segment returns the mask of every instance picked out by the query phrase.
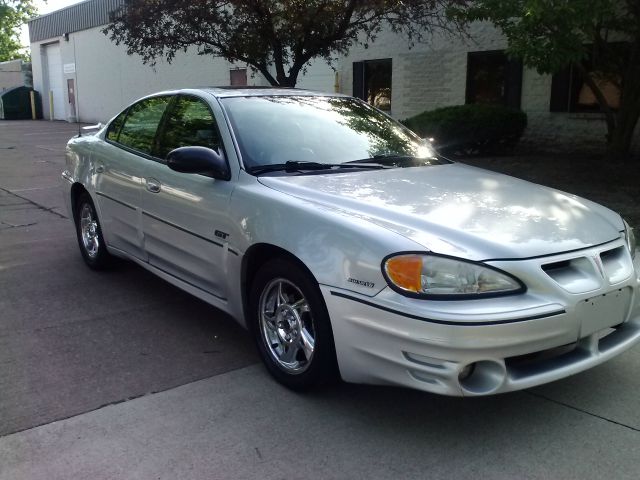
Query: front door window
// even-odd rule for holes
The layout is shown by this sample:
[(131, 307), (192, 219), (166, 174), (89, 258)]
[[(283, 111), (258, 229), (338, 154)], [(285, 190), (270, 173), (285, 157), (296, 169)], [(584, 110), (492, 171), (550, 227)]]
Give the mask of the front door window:
[(220, 139), (214, 118), (208, 106), (201, 100), (195, 97), (185, 96), (180, 96), (168, 113), (162, 136), (160, 140), (157, 154), (158, 158), (165, 158), (170, 151), (176, 148), (187, 146), (201, 146), (217, 150), (220, 146)]

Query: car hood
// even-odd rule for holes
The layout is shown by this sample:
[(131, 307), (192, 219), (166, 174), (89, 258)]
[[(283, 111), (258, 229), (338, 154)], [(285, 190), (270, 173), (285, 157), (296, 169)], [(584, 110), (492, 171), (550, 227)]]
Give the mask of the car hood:
[(597, 245), (619, 238), (623, 225), (619, 215), (598, 204), (566, 193), (486, 170), (455, 163), (444, 165), (314, 175), (288, 176), (263, 176), (258, 179), (264, 185), (281, 192), (362, 218), (411, 239), (430, 251), (475, 260), (524, 258), (547, 255)]

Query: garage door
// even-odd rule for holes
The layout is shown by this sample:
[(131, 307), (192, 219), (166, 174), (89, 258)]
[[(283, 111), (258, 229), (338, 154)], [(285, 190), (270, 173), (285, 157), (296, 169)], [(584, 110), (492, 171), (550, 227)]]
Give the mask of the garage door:
[[(47, 62), (47, 70), (48, 86), (49, 90), (53, 92), (53, 108), (54, 110), (53, 119), (66, 120), (63, 90), (63, 77), (61, 61), (60, 48), (59, 44), (53, 44), (45, 47)], [(49, 112), (48, 91), (43, 99), (46, 113)]]

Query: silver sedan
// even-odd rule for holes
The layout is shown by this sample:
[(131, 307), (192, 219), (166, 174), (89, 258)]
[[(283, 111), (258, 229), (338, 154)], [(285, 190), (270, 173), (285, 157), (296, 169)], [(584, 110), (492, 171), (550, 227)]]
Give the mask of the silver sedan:
[(397, 385), (449, 395), (484, 395), (516, 390), (556, 380), (592, 367), (614, 357), (640, 341), (640, 264), (631, 227), (617, 214), (597, 204), (566, 193), (453, 162), (436, 155), (431, 146), (391, 118), (355, 98), (296, 90), (219, 88), (161, 92), (135, 102), (93, 134), (72, 138), (67, 145), (64, 194), (85, 263), (94, 269), (107, 268), (116, 256), (132, 260), (169, 282), (228, 313), (251, 331), (267, 370), (279, 381), (292, 389), (306, 389), (340, 377), (349, 382)]

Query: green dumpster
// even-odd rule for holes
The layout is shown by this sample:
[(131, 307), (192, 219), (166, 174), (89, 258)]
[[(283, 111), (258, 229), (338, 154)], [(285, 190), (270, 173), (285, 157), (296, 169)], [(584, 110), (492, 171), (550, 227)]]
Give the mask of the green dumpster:
[[(23, 119), (31, 119), (32, 117), (30, 96), (31, 88), (23, 86), (19, 86), (0, 92), (0, 119), (10, 120)], [(34, 91), (36, 110), (36, 118), (42, 118), (42, 111), (40, 98), (38, 92)]]

